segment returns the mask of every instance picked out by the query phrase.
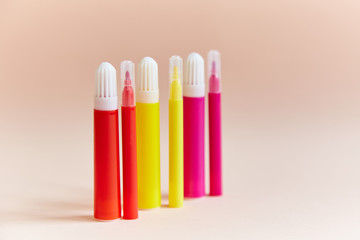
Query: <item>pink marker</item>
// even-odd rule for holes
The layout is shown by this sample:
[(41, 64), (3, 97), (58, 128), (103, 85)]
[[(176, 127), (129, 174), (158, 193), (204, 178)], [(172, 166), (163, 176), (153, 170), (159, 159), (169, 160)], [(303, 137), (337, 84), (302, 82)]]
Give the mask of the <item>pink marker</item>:
[(205, 183), (204, 154), (205, 150), (204, 137), (204, 126), (205, 94), (204, 65), (204, 59), (197, 53), (191, 53), (187, 59), (185, 67), (185, 76), (183, 86), (183, 97), (184, 131), (184, 197), (191, 197), (193, 198), (205, 196)]
[(209, 99), (209, 134), (210, 164), (210, 196), (218, 196), (222, 195), (222, 185), (221, 146), (221, 100), (220, 77), (220, 53), (215, 50), (211, 50), (208, 54), (208, 65), (209, 87), (209, 91), (208, 95)]

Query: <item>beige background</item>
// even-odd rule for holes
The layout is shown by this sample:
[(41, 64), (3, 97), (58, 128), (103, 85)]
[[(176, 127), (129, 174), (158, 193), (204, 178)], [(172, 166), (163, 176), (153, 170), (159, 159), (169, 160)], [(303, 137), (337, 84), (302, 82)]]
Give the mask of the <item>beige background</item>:
[[(252, 0), (230, 1), (219, 0), (145, 1), (80, 1), (0, 0), (0, 112), (0, 239), (141, 239), (262, 239), (360, 239), (360, 213), (360, 112), (359, 108), (360, 96), (360, 1), (354, 0), (256, 1)], [(109, 61), (119, 69), (120, 60), (129, 59), (138, 62), (143, 56), (152, 56), (160, 63), (162, 187), (165, 206), (167, 199), (167, 118), (168, 58), (175, 53), (184, 57), (196, 50), (205, 57), (208, 49), (218, 49), (222, 52), (223, 100), (223, 117), (224, 197), (187, 201), (182, 209), (161, 208), (153, 211), (140, 212), (140, 219), (136, 221), (116, 221), (109, 223), (99, 223), (92, 220), (92, 184), (93, 178), (92, 115), (95, 68), (103, 61)]]

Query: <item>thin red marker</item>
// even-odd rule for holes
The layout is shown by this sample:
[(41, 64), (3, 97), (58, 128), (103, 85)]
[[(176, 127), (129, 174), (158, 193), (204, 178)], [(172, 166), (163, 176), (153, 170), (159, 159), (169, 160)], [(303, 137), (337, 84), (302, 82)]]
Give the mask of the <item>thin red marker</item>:
[(137, 177), (137, 149), (136, 126), (136, 116), (135, 95), (134, 91), (135, 87), (134, 68), (134, 64), (130, 61), (123, 61), (121, 64), (121, 74), (122, 104), (121, 108), (122, 118), (122, 139), (123, 161), (123, 219), (138, 219), (138, 200)]

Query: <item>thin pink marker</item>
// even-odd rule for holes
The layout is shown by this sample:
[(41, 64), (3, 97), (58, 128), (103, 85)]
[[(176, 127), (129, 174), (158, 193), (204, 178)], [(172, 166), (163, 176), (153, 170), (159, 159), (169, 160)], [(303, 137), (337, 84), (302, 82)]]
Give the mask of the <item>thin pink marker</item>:
[(205, 153), (204, 135), (205, 132), (204, 127), (205, 116), (204, 112), (205, 108), (205, 91), (204, 68), (204, 59), (197, 53), (191, 53), (187, 59), (185, 67), (185, 76), (183, 84), (183, 104), (184, 126), (184, 197), (190, 197), (195, 198), (205, 196), (205, 161), (204, 157)]
[(211, 50), (208, 54), (208, 65), (209, 87), (209, 91), (208, 95), (209, 99), (209, 138), (210, 160), (210, 196), (218, 196), (222, 195), (222, 172), (221, 139), (221, 99), (220, 76), (221, 71), (220, 58), (220, 53), (215, 50)]

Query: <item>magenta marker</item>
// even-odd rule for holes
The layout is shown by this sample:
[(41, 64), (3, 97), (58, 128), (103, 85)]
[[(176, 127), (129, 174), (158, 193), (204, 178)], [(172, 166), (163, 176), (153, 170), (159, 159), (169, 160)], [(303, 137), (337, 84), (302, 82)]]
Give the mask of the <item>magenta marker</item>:
[(187, 59), (185, 67), (185, 76), (183, 84), (183, 91), (184, 137), (184, 197), (189, 197), (193, 198), (205, 196), (205, 180), (204, 157), (205, 148), (204, 141), (204, 124), (205, 92), (204, 67), (204, 59), (197, 53), (191, 53)]
[(209, 99), (209, 139), (210, 161), (210, 196), (218, 196), (222, 195), (222, 171), (221, 162), (222, 158), (221, 153), (221, 99), (220, 76), (221, 68), (220, 61), (220, 53), (215, 50), (211, 50), (208, 54), (208, 65), (209, 87), (209, 91), (208, 95)]

